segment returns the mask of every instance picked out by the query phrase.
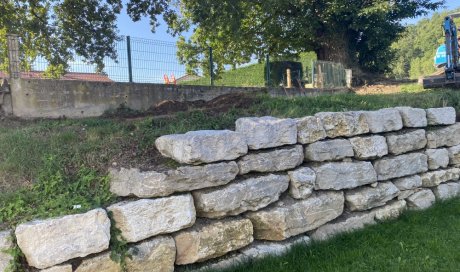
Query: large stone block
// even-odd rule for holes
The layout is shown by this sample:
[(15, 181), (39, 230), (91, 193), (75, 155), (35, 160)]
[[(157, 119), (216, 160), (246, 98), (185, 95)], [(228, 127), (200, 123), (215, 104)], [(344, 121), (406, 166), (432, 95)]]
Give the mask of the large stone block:
[(305, 200), (298, 201), (288, 198), (278, 202), (275, 205), (263, 210), (255, 212), (251, 212), (245, 215), (252, 221), (254, 228), (254, 235), (256, 239), (265, 240), (281, 241), (293, 236), (312, 230), (336, 218), (342, 214), (344, 205), (344, 199), (343, 192), (321, 192)]
[(426, 110), (428, 123), (430, 125), (450, 125), (455, 124), (456, 120), (456, 112), (454, 108), (452, 107), (447, 107), (443, 108), (434, 108), (428, 109)]
[(428, 208), (432, 206), (435, 202), (436, 201), (435, 196), (431, 190), (430, 189), (426, 189), (417, 192), (412, 195), (406, 199), (406, 201), (408, 209), (413, 210), (423, 210)]
[(103, 251), (109, 247), (110, 235), (110, 221), (106, 213), (103, 209), (96, 209), (83, 214), (70, 215), (59, 218), (37, 221), (21, 224), (16, 228), (15, 233), (18, 245), (26, 257), (28, 263), (32, 266), (41, 269), (48, 268), (74, 258), (85, 256)]
[(278, 200), (281, 194), (288, 189), (289, 183), (289, 179), (287, 175), (280, 175), (270, 174), (270, 175), (253, 178), (249, 178), (232, 183), (226, 186), (215, 189), (207, 189), (193, 192), (197, 213), (199, 217), (215, 218), (219, 218), (231, 215), (236, 215), (248, 211), (255, 211), (264, 207)]
[(373, 133), (377, 133), (395, 131), (399, 130), (403, 128), (403, 124), (401, 116), (397, 109), (380, 109), (382, 110), (375, 111), (363, 112), (366, 117), (370, 132)]
[(162, 136), (155, 141), (155, 145), (162, 155), (173, 159), (180, 163), (191, 164), (212, 163), (212, 162), (233, 160), (238, 158), (243, 155), (247, 154), (248, 148), (246, 140), (242, 134), (228, 130), (220, 131), (210, 131), (194, 131), (183, 134), (170, 135)]
[(295, 120), (291, 119), (280, 119), (272, 117), (262, 117), (258, 118), (254, 117), (255, 118), (241, 118), (236, 121), (236, 131), (240, 133), (246, 137), (249, 148), (253, 150), (276, 147), (286, 145), (291, 145), (297, 143), (297, 125)]
[(450, 168), (452, 169), (440, 170), (434, 171), (422, 174), (421, 175), (421, 176), (423, 187), (435, 187), (441, 184), (442, 183), (450, 181), (455, 181), (459, 180), (460, 176), (460, 168)]
[(186, 192), (210, 187), (214, 187), (224, 185), (235, 179), (238, 174), (239, 170), (238, 166), (236, 162), (222, 162), (224, 163), (210, 164), (199, 166), (190, 166), (180, 167), (174, 170), (170, 170), (166, 172), (159, 172), (153, 171), (141, 172), (138, 168), (128, 169), (121, 168), (120, 170), (114, 169), (109, 169), (109, 176), (111, 180), (110, 187), (111, 192), (119, 196), (128, 196), (132, 195), (143, 198), (168, 196), (176, 192)]
[(428, 171), (428, 158), (425, 154), (419, 153), (412, 153), (393, 157), (385, 158), (378, 160), (374, 162), (374, 167), (376, 171), (378, 176), (378, 180), (381, 181), (422, 173)]
[(311, 240), (308, 236), (300, 235), (301, 236), (294, 237), (281, 242), (277, 242), (257, 241), (252, 244), (244, 249), (240, 250), (241, 253), (246, 259), (251, 260), (259, 259), (271, 256), (280, 256), (285, 254), (293, 247), (299, 245), (306, 245), (310, 244)]
[(447, 127), (435, 128), (428, 130), (426, 135), (428, 142), (426, 147), (433, 149), (446, 146), (446, 147), (450, 147), (460, 145), (460, 123), (458, 123)]
[(240, 175), (246, 174), (250, 172), (274, 172), (287, 170), (292, 169), (302, 164), (304, 157), (303, 153), (303, 149), (301, 145), (273, 150), (269, 151), (264, 151), (257, 153), (251, 153), (243, 157), (238, 161), (239, 171)]
[(151, 199), (144, 199), (136, 201), (130, 201), (122, 202), (109, 206), (108, 210), (112, 212), (116, 227), (121, 230), (121, 234), (124, 239), (129, 242), (137, 242), (156, 235), (170, 233), (192, 226), (196, 220), (196, 215), (192, 197), (189, 193), (185, 195), (173, 196), (165, 198)]
[(394, 180), (393, 183), (400, 191), (409, 190), (410, 190), (422, 187), (422, 180), (420, 176), (419, 175), (415, 175), (409, 177), (401, 178)]
[(427, 143), (426, 135), (425, 130), (421, 129), (420, 130), (416, 130), (408, 132), (392, 133), (387, 135), (387, 141), (389, 153), (394, 155), (398, 155), (417, 150), (425, 148)]
[(356, 137), (349, 140), (353, 148), (356, 158), (361, 159), (373, 159), (382, 157), (388, 154), (388, 148), (386, 138), (382, 136), (372, 136), (368, 137)]
[(319, 118), (322, 122), (327, 135), (330, 138), (335, 138), (344, 136), (348, 137), (369, 133), (369, 126), (365, 116), (362, 112), (325, 112), (314, 115)]
[(460, 182), (450, 182), (452, 183), (448, 183), (442, 184), (434, 188), (433, 187), (433, 192), (436, 197), (437, 200), (445, 200), (460, 196)]
[(110, 252), (104, 252), (106, 253), (99, 254), (90, 258), (84, 259), (74, 272), (122, 272), (121, 266), (116, 262), (112, 260), (110, 256)]
[(388, 202), (398, 196), (399, 190), (393, 183), (389, 182), (383, 182), (378, 184), (376, 188), (370, 187), (364, 187), (345, 192), (345, 202), (347, 207), (352, 211), (362, 211), (381, 206), (385, 205)]
[(315, 190), (338, 190), (355, 188), (363, 185), (375, 183), (377, 180), (377, 176), (375, 170), (370, 162), (334, 162), (318, 165), (313, 165), (312, 168), (316, 174)]
[(397, 107), (396, 109), (398, 110), (402, 118), (404, 127), (410, 128), (414, 128), (425, 127), (428, 125), (426, 114), (426, 111), (423, 109), (407, 107)]
[(440, 168), (444, 168), (448, 166), (449, 164), (449, 153), (447, 149), (441, 148), (443, 149), (428, 149), (424, 152), (428, 157), (428, 161), (429, 169), (432, 170), (436, 170)]
[(181, 265), (195, 263), (222, 256), (230, 252), (244, 247), (253, 242), (253, 227), (250, 220), (246, 219), (228, 219), (224, 221), (212, 221), (209, 223), (196, 224), (193, 228), (182, 231), (174, 235), (177, 251), (176, 264)]
[[(71, 264), (62, 264), (64, 265), (60, 265), (49, 268), (48, 269), (40, 270), (40, 272), (73, 272), (73, 269)], [(1, 269), (0, 271), (2, 271)]]
[(131, 257), (126, 259), (126, 268), (128, 272), (141, 272), (145, 271), (154, 272), (174, 272), (174, 265), (176, 257), (176, 251), (175, 242), (173, 238), (169, 236), (159, 236), (132, 246), (129, 248), (128, 253)]
[(0, 232), (0, 272), (6, 272), (6, 268), (8, 267), (10, 263), (13, 259), (12, 255), (9, 254), (4, 251), (6, 251), (12, 249), (13, 245), (11, 232), (9, 231), (4, 231)]
[(326, 138), (327, 136), (322, 123), (318, 117), (312, 116), (296, 119), (298, 136), (297, 137), (297, 141), (302, 144), (309, 144)]
[(404, 200), (395, 200), (386, 205), (382, 207), (377, 208), (371, 211), (375, 214), (375, 219), (378, 221), (382, 221), (386, 220), (395, 219), (399, 217), (404, 211), (407, 207), (406, 201)]
[(341, 160), (345, 158), (353, 157), (354, 153), (353, 148), (349, 140), (343, 139), (337, 139), (335, 140), (330, 140), (319, 142), (313, 143), (305, 147), (305, 157), (306, 161), (312, 161), (321, 162), (328, 161)]
[(400, 193), (398, 197), (398, 200), (404, 200), (411, 196), (412, 195), (422, 190), (424, 190), (424, 188), (415, 188), (417, 189), (406, 190), (400, 191)]
[(347, 233), (361, 229), (369, 225), (377, 224), (374, 219), (375, 216), (373, 212), (358, 212), (356, 213), (346, 214), (320, 227), (314, 231), (310, 235), (311, 239), (321, 241), (329, 239), (338, 234), (343, 233)]
[(316, 178), (316, 173), (312, 169), (307, 167), (303, 167), (296, 170), (288, 172), (290, 180), (289, 192), (290, 196), (296, 199), (305, 199), (311, 196), (313, 192), (315, 184)]
[(453, 147), (452, 147), (448, 149), (448, 159), (449, 157), (448, 163), (452, 165), (460, 165), (460, 145), (458, 145)]

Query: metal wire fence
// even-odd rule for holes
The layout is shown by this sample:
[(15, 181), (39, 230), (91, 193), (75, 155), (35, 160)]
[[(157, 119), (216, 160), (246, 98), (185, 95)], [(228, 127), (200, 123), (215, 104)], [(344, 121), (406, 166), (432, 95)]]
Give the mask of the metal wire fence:
[(342, 64), (333, 62), (323, 61), (313, 61), (312, 68), (312, 83), (314, 88), (333, 88), (346, 87), (347, 85), (346, 70)]

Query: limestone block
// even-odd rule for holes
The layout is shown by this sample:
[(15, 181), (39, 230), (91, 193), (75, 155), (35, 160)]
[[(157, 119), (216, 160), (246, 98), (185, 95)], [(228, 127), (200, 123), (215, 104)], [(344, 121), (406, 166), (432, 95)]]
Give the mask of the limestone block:
[(394, 155), (398, 155), (417, 150), (425, 148), (427, 143), (426, 135), (425, 130), (421, 129), (420, 130), (416, 130), (408, 132), (392, 133), (387, 135), (387, 141), (389, 153)]
[(4, 272), (9, 265), (10, 263), (13, 259), (11, 255), (5, 252), (6, 251), (12, 249), (13, 245), (12, 240), (12, 236), (10, 231), (3, 231), (1, 232), (0, 233), (0, 272)]
[(209, 223), (198, 224), (192, 228), (179, 232), (174, 235), (177, 251), (176, 264), (181, 265), (195, 263), (222, 256), (229, 252), (242, 248), (253, 242), (253, 227), (250, 220), (246, 219), (229, 219), (222, 221), (212, 221)]
[(365, 116), (362, 112), (324, 112), (322, 113), (317, 113), (315, 116), (319, 118), (323, 124), (326, 133), (329, 138), (335, 138), (344, 136), (349, 137), (369, 133), (369, 126)]
[(397, 107), (396, 109), (398, 110), (402, 118), (404, 127), (410, 128), (414, 128), (425, 127), (428, 125), (426, 114), (426, 111), (423, 109), (407, 107)]
[(301, 145), (296, 145), (296, 146), (272, 150), (270, 151), (264, 151), (257, 153), (251, 153), (241, 158), (238, 162), (239, 170), (239, 174), (243, 175), (252, 172), (274, 172), (287, 170), (292, 169), (302, 164), (304, 156), (303, 153), (303, 149)]
[(258, 118), (254, 117), (255, 118), (241, 118), (236, 121), (236, 131), (242, 134), (247, 140), (249, 148), (253, 150), (276, 147), (286, 145), (291, 145), (297, 143), (297, 125), (295, 120), (291, 119), (280, 119), (272, 117), (262, 117)]
[(288, 172), (290, 180), (289, 192), (290, 196), (296, 199), (305, 199), (312, 195), (314, 189), (316, 178), (316, 173), (312, 169), (307, 167), (303, 167), (296, 170)]
[(110, 258), (110, 252), (107, 252), (103, 253), (87, 259), (84, 259), (74, 272), (96, 272), (94, 271), (101, 272), (120, 272), (122, 271), (121, 266)]
[(425, 188), (415, 188), (417, 189), (406, 190), (400, 191), (400, 193), (398, 197), (398, 200), (404, 200), (411, 196), (412, 195), (424, 189)]
[(103, 251), (109, 247), (110, 233), (110, 221), (106, 213), (103, 209), (95, 209), (83, 214), (70, 215), (53, 219), (39, 220), (21, 224), (16, 228), (15, 233), (18, 245), (26, 257), (28, 263), (32, 266), (41, 269), (48, 268), (74, 258), (85, 256)]
[(350, 138), (350, 142), (353, 148), (356, 158), (361, 159), (373, 159), (382, 157), (388, 154), (388, 148), (386, 138), (382, 136), (371, 136), (369, 137), (360, 137)]
[(436, 197), (437, 200), (445, 200), (460, 196), (460, 182), (450, 182), (452, 183), (448, 183), (442, 184), (434, 188), (433, 187), (433, 192)]
[(456, 112), (454, 108), (452, 107), (446, 107), (442, 108), (434, 108), (428, 109), (426, 110), (428, 123), (430, 125), (450, 125), (455, 124), (456, 120)]
[(419, 153), (413, 153), (409, 154), (401, 155), (398, 156), (380, 159), (374, 162), (374, 167), (377, 173), (379, 181), (389, 180), (390, 179), (413, 175), (425, 172), (428, 170), (428, 158), (425, 154)]
[(377, 224), (374, 219), (375, 216), (373, 212), (358, 212), (356, 213), (346, 214), (338, 218), (333, 221), (326, 224), (313, 231), (310, 237), (314, 240), (321, 241), (329, 239), (338, 234), (342, 233), (346, 233), (361, 229), (369, 225)]
[(428, 157), (428, 165), (430, 170), (436, 170), (440, 168), (444, 168), (448, 166), (449, 162), (449, 153), (447, 149), (441, 148), (443, 149), (428, 149), (424, 152)]
[(40, 272), (73, 272), (72, 265), (70, 264), (63, 264), (65, 265), (60, 265), (49, 268), (48, 269), (40, 270)]
[(460, 165), (460, 145), (459, 145), (452, 147), (448, 149), (448, 152), (449, 164), (454, 165)]
[(231, 215), (236, 215), (248, 211), (256, 211), (278, 200), (281, 194), (288, 189), (289, 183), (289, 179), (287, 175), (281, 175), (269, 174), (271, 175), (244, 179), (216, 189), (207, 189), (193, 192), (197, 213), (199, 217), (215, 218), (219, 218)]
[(254, 228), (254, 235), (256, 239), (265, 240), (280, 241), (299, 234), (315, 229), (324, 224), (340, 216), (343, 212), (344, 200), (343, 192), (321, 192), (305, 200), (296, 201), (290, 198), (286, 198), (272, 206), (266, 209), (260, 211), (247, 213), (246, 217), (252, 221)]
[(435, 187), (441, 184), (442, 183), (450, 181), (455, 181), (459, 180), (460, 176), (460, 168), (451, 168), (451, 169), (432, 171), (421, 175), (423, 187)]
[(399, 190), (393, 183), (389, 182), (383, 182), (378, 184), (378, 186), (374, 188), (370, 187), (363, 187), (348, 191), (345, 194), (345, 202), (348, 208), (352, 211), (362, 211), (370, 209), (376, 207), (382, 206), (394, 198), (398, 196)]
[(124, 239), (129, 242), (137, 242), (156, 235), (170, 233), (192, 226), (196, 220), (196, 215), (192, 197), (190, 194), (171, 196), (172, 197), (153, 199), (144, 199), (136, 201), (128, 201), (122, 202), (109, 206), (108, 210), (112, 212), (116, 227), (121, 230), (121, 234)]
[(420, 176), (419, 175), (415, 175), (409, 177), (401, 178), (394, 180), (393, 183), (400, 191), (416, 189), (417, 188), (422, 187), (422, 180)]
[(418, 192), (412, 195), (406, 199), (408, 209), (413, 210), (423, 210), (428, 208), (432, 206), (435, 202), (436, 201), (435, 196), (431, 190), (430, 189), (426, 189)]
[(366, 117), (368, 125), (369, 123), (369, 128), (371, 133), (377, 133), (393, 131), (401, 130), (403, 128), (403, 124), (401, 116), (397, 109), (380, 109), (382, 110), (363, 112)]
[(159, 236), (152, 239), (137, 244), (130, 247), (128, 254), (133, 258), (126, 258), (126, 267), (128, 272), (141, 272), (145, 271), (154, 272), (173, 272), (176, 255), (176, 249), (174, 239), (169, 236)]
[(371, 211), (375, 214), (375, 219), (378, 221), (382, 221), (386, 220), (395, 219), (399, 217), (404, 211), (407, 207), (407, 205), (405, 200), (395, 200), (384, 206), (377, 208)]
[(303, 235), (299, 235), (301, 236), (291, 238), (281, 242), (277, 242), (257, 241), (245, 248), (240, 251), (243, 256), (247, 259), (252, 260), (264, 258), (270, 256), (280, 256), (288, 252), (292, 248), (297, 245), (308, 245), (311, 241), (310, 237)]
[(460, 123), (457, 123), (451, 126), (438, 128), (434, 128), (428, 131), (426, 136), (428, 141), (427, 147), (433, 149), (446, 146), (446, 147), (450, 147), (460, 145)]
[(321, 162), (328, 161), (341, 160), (345, 158), (352, 157), (354, 156), (353, 148), (349, 140), (343, 139), (337, 139), (335, 140), (330, 140), (318, 142), (310, 144), (305, 147), (305, 159), (308, 161), (312, 161)]
[(201, 166), (190, 166), (180, 167), (174, 170), (170, 170), (164, 173), (153, 171), (141, 172), (138, 168), (128, 169), (121, 168), (120, 170), (114, 169), (109, 169), (109, 176), (111, 181), (110, 186), (110, 191), (116, 195), (121, 196), (128, 196), (133, 195), (142, 198), (146, 198), (168, 196), (176, 192), (183, 192), (224, 185), (235, 179), (239, 171), (237, 163), (232, 161), (214, 164), (209, 164)]
[(241, 156), (246, 154), (248, 150), (247, 143), (243, 135), (239, 133), (227, 130), (219, 131), (209, 130), (207, 131), (194, 131), (183, 134), (169, 135), (160, 137), (155, 141), (155, 145), (162, 155), (173, 159), (180, 163), (191, 164), (211, 163), (213, 162), (233, 160), (238, 158)]
[(375, 183), (377, 180), (377, 176), (375, 170), (370, 162), (334, 162), (318, 165), (313, 165), (311, 168), (316, 172), (316, 177), (315, 190), (338, 190), (355, 188), (363, 185)]
[(302, 144), (309, 144), (326, 138), (327, 136), (322, 123), (318, 117), (312, 116), (296, 119), (298, 136), (297, 134), (297, 141)]

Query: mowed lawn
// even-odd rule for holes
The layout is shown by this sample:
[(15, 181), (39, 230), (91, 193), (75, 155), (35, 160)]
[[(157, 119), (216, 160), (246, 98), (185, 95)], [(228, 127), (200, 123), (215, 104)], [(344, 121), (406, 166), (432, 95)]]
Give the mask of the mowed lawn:
[(440, 203), (423, 212), (407, 212), (397, 220), (385, 222), (353, 233), (343, 234), (325, 242), (313, 243), (308, 246), (298, 246), (294, 248), (287, 254), (281, 257), (270, 257), (223, 271), (224, 272), (298, 272), (321, 271), (406, 271), (410, 272), (423, 271), (429, 272), (438, 271), (454, 272), (460, 270), (460, 198)]

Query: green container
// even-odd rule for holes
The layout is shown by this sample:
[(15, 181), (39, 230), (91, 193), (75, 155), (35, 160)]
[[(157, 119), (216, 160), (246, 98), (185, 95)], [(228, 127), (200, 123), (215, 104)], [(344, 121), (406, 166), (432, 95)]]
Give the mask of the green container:
[[(291, 69), (291, 83), (293, 87), (299, 87), (303, 79), (303, 70), (301, 62), (287, 61), (275, 61), (269, 63), (270, 71), (270, 75), (269, 86), (287, 86), (287, 69)], [(265, 68), (265, 76), (267, 73), (267, 65)]]

